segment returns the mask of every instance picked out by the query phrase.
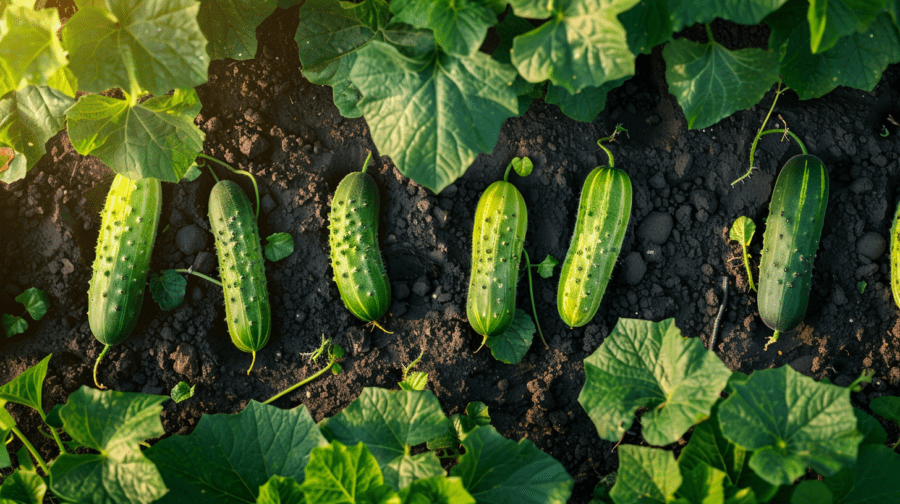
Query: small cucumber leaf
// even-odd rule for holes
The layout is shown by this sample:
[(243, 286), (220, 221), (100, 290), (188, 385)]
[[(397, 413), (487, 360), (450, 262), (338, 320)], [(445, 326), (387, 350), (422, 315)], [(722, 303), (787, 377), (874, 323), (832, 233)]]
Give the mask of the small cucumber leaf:
[(170, 182), (177, 183), (182, 179), (201, 151), (205, 135), (194, 123), (201, 106), (195, 90), (178, 89), (171, 95), (154, 97), (132, 107), (128, 101), (97, 95), (83, 96), (68, 112), (68, 133), (73, 146), (82, 155), (94, 155), (115, 171), (131, 179), (151, 177)]
[(813, 480), (804, 480), (794, 487), (790, 499), (790, 504), (806, 504), (810, 503), (823, 504), (834, 504), (834, 497), (825, 483)]
[(187, 383), (181, 380), (171, 391), (170, 396), (175, 403), (179, 403), (194, 396), (196, 385), (191, 386)]
[[(5, 479), (0, 489), (0, 503), (7, 504), (42, 504), (47, 491), (47, 486), (45, 481), (36, 471), (31, 463), (31, 455), (24, 446), (17, 454), (20, 461), (20, 467)], [(4, 447), (0, 447), (0, 456), (6, 451)]]
[(470, 402), (466, 408), (466, 416), (473, 421), (475, 425), (480, 426), (490, 425), (491, 420), (487, 406), (482, 402)]
[(415, 481), (408, 487), (401, 490), (399, 495), (402, 504), (475, 504), (476, 500), (467, 492), (460, 478), (438, 476)]
[(861, 281), (856, 284), (857, 290), (858, 290), (860, 294), (864, 294), (865, 291), (867, 286), (867, 282), (863, 281)]
[(554, 267), (560, 263), (556, 258), (549, 254), (542, 262), (537, 265), (538, 269), (538, 274), (543, 278), (550, 278), (553, 274)]
[(533, 169), (533, 164), (531, 160), (527, 156), (522, 158), (514, 157), (511, 162), (514, 170), (518, 175), (522, 177), (526, 177), (532, 173)]
[(151, 294), (162, 310), (167, 311), (171, 310), (181, 305), (184, 299), (187, 282), (183, 276), (174, 270), (164, 270), (160, 276), (155, 273), (151, 273), (150, 280), (150, 288)]
[[(515, 70), (480, 52), (463, 57), (433, 51), (415, 59), (402, 54), (394, 45), (373, 41), (360, 50), (350, 73), (350, 79), (363, 95), (357, 106), (367, 118), (373, 139), (381, 153), (389, 155), (401, 173), (437, 193), (461, 176), (480, 153), (490, 152), (495, 147), (503, 121), (519, 113), (518, 98), (511, 84), (515, 77)], [(429, 114), (420, 114), (421, 109), (435, 111)]]
[(78, 79), (79, 85), (85, 91), (99, 93), (111, 88), (121, 88), (130, 91), (136, 86), (159, 97), (173, 89), (190, 89), (207, 81), (209, 60), (206, 50), (207, 41), (201, 30), (197, 20), (200, 3), (195, 0), (169, 0), (162, 2), (129, 0), (105, 3), (113, 10), (94, 5), (82, 7), (68, 20), (62, 31), (63, 46), (69, 51), (69, 67)]
[(729, 232), (729, 239), (737, 242), (745, 246), (749, 246), (756, 231), (756, 225), (751, 218), (744, 216), (740, 216), (734, 222)]
[(818, 383), (787, 366), (779, 368), (755, 371), (746, 382), (733, 384), (735, 392), (722, 403), (718, 411), (720, 426), (724, 436), (739, 446), (754, 452), (749, 461), (750, 468), (764, 480), (774, 485), (788, 485), (805, 473), (808, 466), (827, 477), (855, 463), (858, 446), (864, 437), (857, 428), (857, 421), (850, 403), (848, 389), (824, 383)]
[(869, 406), (874, 413), (891, 422), (900, 425), (900, 397), (892, 396), (882, 396), (874, 399), (870, 402)]
[(7, 338), (24, 333), (28, 328), (28, 323), (24, 318), (15, 316), (8, 314), (2, 314), (2, 324)]
[(45, 416), (42, 407), (42, 386), (46, 376), (49, 361), (53, 354), (48, 354), (45, 358), (35, 365), (27, 369), (12, 380), (0, 387), (0, 400), (28, 406), (36, 410), (43, 420)]
[(640, 2), (627, 11), (618, 16), (625, 28), (629, 50), (635, 54), (649, 54), (654, 47), (671, 40), (674, 30), (667, 0), (648, 0)]
[(578, 121), (585, 122), (592, 122), (605, 107), (608, 92), (620, 86), (627, 79), (623, 78), (603, 83), (598, 87), (586, 87), (574, 95), (561, 86), (551, 85), (548, 89), (544, 99), (546, 103), (557, 105), (563, 114)]
[(407, 375), (398, 385), (404, 390), (408, 390), (421, 391), (426, 389), (428, 377), (428, 373), (419, 371), (410, 371)]
[(822, 53), (836, 46), (840, 38), (857, 33), (864, 32), (886, 6), (887, 0), (864, 1), (856, 0), (810, 0), (807, 17), (810, 28), (809, 47), (812, 53)]
[(607, 0), (600, 6), (588, 0), (553, 0), (546, 2), (531, 0), (515, 0), (511, 2), (515, 14), (527, 18), (550, 19), (539, 27), (514, 39), (512, 53), (512, 61), (522, 76), (529, 82), (540, 82), (548, 79), (554, 84), (563, 87), (572, 94), (588, 87), (597, 87), (606, 82), (633, 75), (635, 57), (628, 47), (625, 28), (616, 16), (637, 5), (639, 0)]
[[(334, 440), (329, 446), (313, 448), (306, 470), (306, 480), (300, 485), (307, 502), (326, 504), (341, 504), (353, 502), (384, 503), (396, 502), (396, 493), (390, 486), (385, 484), (381, 469), (377, 460), (362, 441), (354, 446), (346, 446)], [(395, 500), (389, 500), (392, 495)]]
[(65, 66), (67, 61), (57, 33), (61, 26), (59, 15), (57, 9), (44, 9), (36, 10), (31, 6), (11, 4), (3, 12), (0, 21), (7, 31), (0, 41), (0, 71), (5, 71), (10, 74), (3, 79), (13, 83), (13, 89), (31, 85), (47, 85), (47, 78)]
[(301, 486), (293, 478), (274, 475), (265, 484), (260, 487), (257, 499), (255, 504), (305, 504), (306, 502)]
[(198, 165), (195, 161), (188, 170), (183, 177), (182, 181), (188, 182), (192, 182), (198, 178), (202, 173)]
[(28, 312), (35, 321), (39, 321), (44, 317), (48, 310), (48, 299), (46, 293), (39, 289), (33, 287), (28, 289), (14, 299), (24, 305)]
[(275, 10), (277, 4), (276, 0), (201, 0), (197, 18), (200, 29), (207, 40), (206, 51), (211, 60), (230, 58), (236, 60), (254, 59), (257, 48), (256, 28)]
[(101, 391), (83, 386), (70, 395), (66, 404), (60, 412), (65, 431), (77, 442), (98, 452), (79, 455), (64, 453), (53, 463), (50, 474), (50, 486), (54, 494), (64, 501), (103, 504), (111, 502), (151, 503), (166, 494), (167, 488), (156, 466), (141, 452), (139, 443), (163, 435), (164, 431), (160, 417), (166, 396), (110, 391)]
[[(25, 156), (16, 155), (12, 165), (0, 174), (0, 181), (10, 183), (23, 177), (40, 159), (44, 155), (46, 142), (65, 126), (65, 114), (75, 101), (60, 91), (46, 86), (29, 86), (4, 95), (0, 102), (0, 146), (12, 147), (16, 153), (21, 153)], [(23, 171), (21, 162), (26, 165)]]
[(691, 426), (710, 416), (712, 407), (725, 387), (731, 373), (713, 352), (707, 351), (698, 338), (684, 339), (672, 318), (657, 323), (634, 319), (619, 319), (617, 325), (599, 348), (584, 360), (586, 381), (578, 400), (593, 422), (601, 438), (610, 441), (617, 441), (633, 423), (635, 412), (641, 407), (650, 408), (641, 419), (643, 437), (651, 444), (661, 446), (677, 441)]
[(294, 251), (295, 243), (292, 235), (285, 232), (271, 234), (267, 239), (264, 252), (267, 259), (273, 262), (278, 261), (287, 257)]
[(478, 50), (486, 36), (488, 28), (496, 23), (496, 16), (491, 8), (481, 0), (459, 0), (452, 2), (433, 0), (428, 1), (410, 0), (393, 0), (389, 5), (395, 15), (392, 21), (405, 23), (418, 28), (429, 29), (433, 31), (435, 41), (445, 52), (462, 55), (469, 55)]
[(570, 496), (574, 481), (560, 463), (536, 447), (532, 441), (524, 439), (518, 442), (505, 438), (491, 426), (481, 426), (471, 431), (462, 442), (466, 452), (459, 459), (459, 463), (450, 470), (450, 476), (460, 477), (465, 488), (477, 502), (489, 503), (514, 502), (552, 504), (564, 504)]
[(618, 448), (619, 460), (619, 470), (615, 485), (610, 492), (613, 501), (619, 504), (638, 504), (671, 502), (683, 479), (676, 462), (670, 451), (632, 445), (623, 445)]
[[(666, 76), (670, 91), (683, 108), (689, 129), (701, 129), (713, 125), (736, 111), (749, 108), (759, 102), (778, 78), (780, 53), (753, 48), (732, 51), (717, 43), (697, 43), (681, 38), (668, 43), (662, 51), (666, 62)], [(715, 95), (714, 101), (708, 98)]]
[(845, 469), (835, 476), (824, 480), (824, 483), (841, 504), (896, 503), (900, 502), (900, 481), (896, 476), (900, 471), (900, 455), (895, 454), (891, 448), (880, 445), (864, 445), (860, 447), (856, 467)]
[(324, 446), (326, 442), (306, 408), (302, 405), (290, 410), (284, 410), (252, 401), (243, 411), (236, 415), (217, 414), (203, 416), (194, 431), (188, 436), (174, 436), (163, 440), (144, 452), (157, 466), (170, 491), (159, 503), (227, 504), (255, 502), (258, 489), (276, 475), (290, 477), (299, 482), (303, 481), (305, 468), (315, 447)]
[(531, 346), (536, 327), (531, 317), (523, 310), (517, 308), (511, 325), (505, 332), (499, 335), (487, 337), (485, 344), (490, 347), (493, 357), (501, 362), (514, 365), (519, 364)]
[(365, 388), (357, 399), (338, 414), (320, 423), (321, 431), (329, 441), (337, 441), (348, 446), (363, 442), (369, 447), (384, 473), (384, 481), (396, 490), (407, 486), (416, 479), (446, 474), (433, 451), (410, 456), (409, 448), (445, 434), (450, 427), (437, 399), (431, 391), (410, 391), (406, 390), (392, 391), (375, 388)]

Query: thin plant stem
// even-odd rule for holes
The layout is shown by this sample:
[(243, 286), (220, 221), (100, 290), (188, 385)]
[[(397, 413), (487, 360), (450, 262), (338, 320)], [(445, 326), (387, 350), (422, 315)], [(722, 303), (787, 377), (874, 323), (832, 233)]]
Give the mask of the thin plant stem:
[[(62, 441), (57, 431), (54, 427), (47, 424), (50, 432), (58, 446), (61, 452), (61, 454), (68, 453), (63, 442)], [(46, 419), (45, 422), (46, 424)]]
[(764, 351), (767, 351), (768, 347), (772, 344), (778, 341), (780, 335), (780, 331), (776, 330), (773, 335), (769, 338), (764, 347)]
[(749, 260), (749, 255), (747, 251), (747, 246), (743, 243), (741, 243), (742, 250), (743, 254), (743, 260), (746, 270), (748, 274), (748, 279), (750, 287), (753, 291), (757, 291), (756, 287), (754, 283), (752, 271), (750, 267)]
[(362, 168), (361, 173), (365, 173), (369, 165), (369, 163), (372, 157), (372, 153), (370, 150), (366, 159), (364, 163)]
[(96, 360), (93, 370), (93, 378), (96, 386), (100, 389), (105, 389), (106, 387), (99, 383), (97, 376), (98, 367), (100, 362), (103, 358), (108, 352), (111, 347), (110, 345), (106, 345)]
[(536, 307), (534, 300), (530, 258), (525, 250), (522, 250), (526, 260), (528, 283), (529, 281), (529, 291), (533, 314), (536, 326), (541, 339), (544, 344), (546, 349), (550, 348), (545, 339), (540, 326), (538, 319)]
[(256, 351), (252, 351), (252, 359), (251, 364), (247, 371), (247, 375), (249, 376), (255, 364), (256, 356)]
[(285, 395), (310, 382), (322, 375), (333, 367), (333, 366), (337, 361), (337, 359), (330, 359), (328, 365), (307, 378), (270, 398), (261, 404), (269, 404)]
[(503, 180), (506, 182), (508, 179), (509, 173), (513, 166), (513, 162), (511, 160), (510, 162), (506, 168), (505, 171)]
[[(773, 100), (769, 110), (759, 130), (752, 143), (750, 153), (750, 165), (748, 171), (730, 184), (734, 186), (751, 175), (754, 165), (755, 151), (760, 138), (764, 133), (764, 128), (771, 116), (780, 95), (789, 89), (788, 87), (782, 87), (782, 81), (779, 79)], [(789, 132), (786, 127), (782, 130), (774, 130), (789, 134), (801, 145), (801, 150), (805, 152), (805, 148), (798, 138), (790, 132)], [(766, 133), (773, 130), (767, 130)]]
[(259, 219), (260, 201), (258, 186), (254, 176), (249, 172), (244, 170), (236, 169), (224, 162), (213, 157), (200, 153), (198, 157), (215, 162), (225, 167), (234, 173), (244, 175), (250, 178), (253, 185), (256, 198), (256, 211), (255, 213), (257, 221)]
[(29, 451), (38, 463), (41, 468), (42, 468), (46, 475), (49, 475), (50, 473), (49, 469), (44, 461), (30, 442), (24, 435), (17, 427), (13, 426), (11, 430), (20, 440), (23, 444)]
[(219, 287), (223, 287), (222, 283), (219, 281), (204, 274), (188, 269), (175, 269), (175, 271), (179, 273), (183, 273), (197, 276), (215, 284), (219, 286)]

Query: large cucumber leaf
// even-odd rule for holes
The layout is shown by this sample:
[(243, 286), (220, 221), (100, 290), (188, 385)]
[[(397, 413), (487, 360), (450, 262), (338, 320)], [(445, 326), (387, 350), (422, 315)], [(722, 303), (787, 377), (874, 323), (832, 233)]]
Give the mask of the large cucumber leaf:
[(12, 85), (12, 87), (0, 87), (0, 96), (11, 90), (29, 85), (46, 85), (49, 77), (66, 65), (65, 53), (56, 33), (61, 25), (57, 9), (53, 8), (49, 9), (34, 10), (31, 6), (12, 4), (7, 7), (0, 18), (1, 30), (4, 34), (0, 42), (0, 71), (7, 74), (0, 81)]
[(496, 23), (496, 16), (490, 6), (484, 0), (458, 0), (451, 2), (443, 0), (393, 0), (390, 5), (391, 9), (395, 14), (394, 21), (402, 22), (420, 28), (427, 28), (433, 31), (435, 41), (445, 52), (468, 56), (479, 48), (487, 33), (488, 28)]
[(810, 0), (807, 15), (810, 29), (809, 46), (811, 53), (821, 53), (834, 47), (842, 37), (865, 31), (887, 5), (888, 0)]
[(75, 102), (62, 92), (47, 86), (29, 86), (22, 89), (10, 92), (0, 100), (0, 146), (9, 146), (17, 153), (8, 169), (0, 172), (0, 181), (9, 183), (21, 179), (40, 159), (46, 151), (45, 146), (47, 141), (65, 126), (65, 112)]
[(275, 9), (277, 5), (276, 0), (201, 0), (197, 19), (201, 31), (208, 41), (206, 49), (210, 59), (220, 59), (229, 58), (237, 60), (253, 59), (257, 49), (256, 29)]

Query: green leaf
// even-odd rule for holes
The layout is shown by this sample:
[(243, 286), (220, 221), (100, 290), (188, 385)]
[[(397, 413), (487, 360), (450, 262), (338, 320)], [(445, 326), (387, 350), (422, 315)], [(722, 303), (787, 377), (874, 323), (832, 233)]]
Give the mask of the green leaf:
[(468, 418), (472, 420), (475, 425), (482, 426), (489, 425), (491, 421), (487, 406), (482, 402), (472, 402), (467, 405), (465, 412)]
[(35, 321), (41, 320), (47, 312), (48, 308), (48, 299), (46, 293), (39, 289), (33, 287), (28, 289), (14, 299), (24, 305), (28, 312)]
[(634, 54), (629, 50), (625, 29), (617, 17), (637, 4), (639, 0), (551, 0), (546, 2), (535, 0), (515, 0), (511, 3), (516, 14), (523, 17), (542, 18), (551, 17), (548, 21), (530, 32), (515, 38), (513, 43), (512, 62), (528, 82), (539, 82), (549, 79), (553, 84), (564, 87), (572, 94), (588, 87), (597, 87), (606, 82), (634, 75)]
[(485, 338), (485, 344), (491, 348), (491, 352), (495, 359), (506, 364), (519, 364), (531, 346), (536, 327), (531, 317), (524, 310), (516, 309), (514, 318), (510, 326), (505, 332), (495, 336), (489, 336)]
[(729, 232), (729, 239), (737, 242), (745, 246), (749, 246), (756, 231), (756, 225), (751, 218), (744, 216), (740, 216), (734, 222)]
[(284, 232), (279, 233), (274, 233), (267, 238), (267, 242), (265, 246), (265, 254), (266, 258), (273, 262), (278, 261), (287, 257), (294, 251), (295, 242), (291, 234)]
[(150, 290), (154, 300), (157, 302), (162, 310), (167, 311), (171, 310), (181, 305), (185, 296), (185, 291), (187, 283), (186, 279), (175, 270), (164, 270), (160, 276), (155, 273), (151, 273), (150, 280)]
[(0, 146), (10, 146), (18, 153), (24, 153), (22, 161), (17, 154), (14, 163), (27, 161), (24, 172), (20, 165), (12, 166), (7, 170), (0, 173), (0, 181), (10, 183), (23, 177), (40, 159), (44, 155), (46, 142), (65, 126), (65, 112), (74, 102), (71, 98), (59, 91), (46, 86), (29, 86), (4, 96), (0, 101)]
[(309, 502), (320, 504), (340, 504), (396, 502), (396, 493), (384, 481), (378, 462), (362, 441), (354, 446), (346, 446), (339, 442), (333, 441), (330, 445), (313, 449), (312, 454), (306, 469), (306, 478), (300, 487)]
[(823, 504), (833, 504), (834, 500), (832, 493), (829, 490), (825, 483), (813, 480), (803, 480), (795, 487), (791, 493), (790, 504), (806, 504), (810, 503)]
[(256, 504), (305, 504), (306, 501), (299, 483), (291, 477), (282, 477), (277, 475), (271, 477), (259, 490), (259, 496), (257, 497)]
[(78, 88), (77, 78), (67, 66), (65, 66), (53, 73), (47, 80), (47, 85), (62, 92), (68, 97), (75, 98)]
[[(44, 480), (33, 468), (27, 469), (20, 462), (20, 467), (5, 479), (2, 486), (0, 486), (0, 504), (42, 504), (47, 490), (47, 486)], [(30, 463), (30, 454), (23, 448), (24, 453), (20, 452), (19, 460), (23, 460), (22, 454)], [(0, 454), (5, 453), (5, 447), (0, 447)]]
[(437, 193), (463, 174), (479, 153), (491, 152), (495, 145), (503, 122), (518, 113), (518, 100), (512, 85), (515, 75), (515, 69), (497, 62), (484, 53), (477, 52), (465, 57), (433, 52), (416, 59), (405, 56), (395, 47), (381, 42), (373, 41), (360, 51), (350, 73), (350, 80), (364, 96), (357, 105), (366, 117), (373, 138), (381, 153), (389, 155), (402, 174)]
[(618, 16), (625, 28), (629, 49), (635, 54), (649, 54), (654, 47), (671, 40), (674, 30), (667, 0), (645, 0), (637, 3), (634, 7)]
[[(854, 33), (841, 38), (830, 50), (813, 55), (805, 41), (809, 38), (809, 25), (805, 22), (801, 23), (791, 32), (784, 48), (785, 55), (781, 63), (781, 71), (785, 84), (795, 91), (802, 100), (820, 97), (841, 85), (871, 91), (879, 81), (888, 64), (900, 59), (900, 38), (888, 15), (883, 13), (863, 33)], [(773, 30), (772, 38), (780, 33)]]
[(178, 89), (171, 95), (155, 97), (133, 106), (128, 101), (97, 95), (83, 96), (68, 112), (68, 133), (73, 146), (82, 155), (95, 155), (116, 172), (133, 179), (151, 177), (174, 183), (179, 182), (194, 163), (196, 156), (201, 152), (205, 134), (193, 123), (201, 108), (195, 89)]
[(720, 405), (718, 414), (723, 435), (741, 447), (754, 452), (749, 462), (750, 467), (764, 480), (774, 485), (786, 485), (804, 474), (807, 466), (826, 476), (832, 475), (844, 467), (852, 466), (856, 459), (857, 448), (864, 436), (857, 429), (857, 421), (850, 403), (848, 389), (815, 381), (800, 374), (788, 366), (779, 368), (755, 371), (746, 382), (733, 384), (735, 392)]
[(681, 468), (682, 482), (676, 493), (678, 497), (692, 503), (709, 503), (713, 502), (724, 503), (725, 497), (725, 487), (727, 475), (723, 472), (704, 463), (701, 463), (691, 469)]
[(670, 502), (682, 482), (682, 477), (677, 464), (671, 452), (653, 448), (630, 445), (623, 445), (618, 448), (619, 458), (619, 473), (610, 495), (617, 504), (639, 504), (662, 503)]
[(824, 52), (835, 46), (841, 37), (865, 31), (887, 4), (887, 0), (810, 0), (807, 17), (810, 28), (809, 46), (812, 53), (819, 53)]
[(45, 419), (44, 419), (48, 426), (58, 429), (62, 429), (63, 427), (62, 420), (60, 416), (60, 412), (64, 404), (55, 404), (47, 414)]
[[(46, 9), (36, 10), (31, 6), (13, 4), (4, 9), (0, 22), (4, 27), (0, 32), (6, 32), (0, 42), (0, 71), (5, 71), (10, 74), (3, 79), (13, 84), (13, 88), (19, 88), (29, 85), (47, 85), (47, 78), (66, 65), (65, 53), (57, 36), (57, 32), (61, 26), (57, 9)], [(5, 94), (10, 89), (3, 89), (1, 94)]]
[(856, 284), (857, 288), (861, 295), (864, 293), (867, 286), (867, 284), (865, 281), (861, 281)]
[(116, 502), (149, 503), (163, 496), (168, 491), (155, 465), (141, 453), (139, 443), (165, 434), (160, 418), (166, 396), (110, 391), (101, 391), (83, 386), (70, 395), (66, 404), (60, 412), (65, 431), (76, 441), (100, 453), (77, 455), (64, 452), (52, 465), (50, 479), (52, 492), (62, 500), (83, 503), (112, 503)]
[(192, 182), (198, 178), (202, 173), (200, 169), (198, 164), (194, 163), (191, 166), (185, 174), (181, 181)]
[(253, 59), (257, 49), (256, 29), (275, 9), (277, 5), (276, 0), (201, 0), (197, 19), (200, 29), (207, 40), (206, 51), (211, 60), (230, 58), (237, 60)]
[(428, 373), (417, 371), (410, 371), (407, 375), (399, 384), (402, 390), (408, 390), (421, 391), (426, 389), (428, 378)]
[(413, 456), (409, 454), (410, 447), (420, 444), (445, 433), (450, 426), (435, 395), (429, 391), (392, 391), (375, 388), (365, 388), (357, 399), (338, 414), (320, 424), (321, 431), (329, 441), (338, 441), (348, 446), (363, 442), (369, 447), (384, 473), (385, 482), (396, 490), (406, 486), (416, 479), (445, 474), (434, 452), (423, 453)]
[(6, 163), (0, 167), (0, 181), (10, 183), (21, 179), (25, 177), (29, 168), (26, 156), (8, 147), (0, 147), (0, 162)]
[(435, 41), (445, 52), (462, 55), (470, 55), (480, 47), (489, 27), (496, 23), (496, 16), (491, 8), (482, 0), (459, 0), (452, 2), (436, 0), (421, 1), (417, 0), (393, 0), (390, 6), (395, 15), (392, 21), (405, 23), (415, 27), (429, 29), (433, 31)]
[(475, 500), (466, 490), (460, 478), (439, 476), (415, 481), (409, 486), (401, 490), (400, 497), (402, 504), (475, 504)]
[(697, 23), (708, 23), (717, 18), (729, 20), (739, 24), (752, 25), (759, 24), (764, 17), (780, 8), (788, 0), (674, 0), (669, 3), (672, 17), (672, 24), (674, 31), (678, 31)]
[(641, 407), (650, 408), (641, 419), (643, 437), (652, 445), (664, 445), (676, 441), (693, 425), (709, 417), (711, 408), (724, 388), (731, 373), (715, 354), (706, 350), (698, 338), (684, 339), (672, 318), (657, 323), (633, 319), (620, 319), (616, 326), (597, 351), (585, 359), (586, 381), (578, 400), (594, 423), (602, 439), (613, 441), (620, 439), (633, 422), (634, 413)]
[(196, 385), (191, 386), (187, 383), (181, 380), (171, 391), (170, 396), (172, 400), (176, 403), (178, 403), (191, 398), (194, 394)]
[(0, 387), (0, 400), (24, 405), (35, 409), (42, 418), (44, 418), (42, 406), (42, 387), (47, 371), (49, 361), (52, 356), (51, 352), (37, 364), (27, 369), (12, 380)]
[(874, 399), (870, 402), (869, 406), (872, 411), (883, 418), (896, 424), (900, 425), (900, 397), (892, 396), (882, 396)]
[(7, 314), (2, 314), (2, 323), (7, 338), (8, 337), (12, 337), (25, 332), (28, 328), (27, 321), (23, 318)]
[(571, 94), (564, 87), (551, 85), (548, 89), (544, 99), (547, 104), (556, 104), (565, 115), (578, 121), (587, 122), (592, 122), (605, 107), (608, 92), (620, 86), (626, 79), (625, 77), (604, 83), (598, 87), (587, 87), (575, 94)]
[(713, 125), (736, 111), (749, 108), (759, 102), (778, 77), (780, 55), (776, 52), (752, 48), (732, 51), (717, 43), (701, 44), (681, 38), (668, 43), (662, 51), (666, 62), (666, 76), (670, 91), (682, 106), (689, 128), (700, 129)]
[(846, 469), (833, 478), (826, 478), (824, 483), (839, 501), (843, 504), (900, 504), (900, 481), (896, 476), (900, 471), (900, 455), (895, 454), (889, 447), (878, 445), (865, 445), (860, 447), (856, 467), (851, 469)]
[(479, 504), (525, 503), (544, 504), (565, 503), (570, 496), (574, 481), (559, 462), (540, 450), (528, 438), (517, 442), (505, 438), (489, 425), (472, 430), (462, 443), (466, 450), (459, 460), (459, 464), (451, 469), (450, 476), (460, 476), (465, 487)]
[(887, 433), (878, 420), (858, 408), (854, 407), (853, 411), (857, 421), (857, 429), (865, 436), (860, 445), (869, 444), (879, 445), (887, 443)]
[(678, 464), (682, 472), (692, 470), (697, 467), (703, 465), (713, 468), (724, 473), (729, 484), (737, 486), (749, 455), (743, 448), (736, 445), (724, 437), (719, 427), (718, 414), (718, 408), (714, 407), (710, 418), (696, 425), (687, 446), (682, 451), (678, 459)]
[(78, 79), (79, 85), (85, 91), (99, 93), (111, 88), (121, 88), (132, 94), (136, 87), (160, 97), (172, 89), (189, 89), (206, 82), (209, 57), (206, 52), (207, 41), (200, 29), (197, 20), (200, 3), (195, 0), (169, 0), (162, 2), (135, 0), (107, 1), (109, 9), (90, 5), (79, 9), (67, 22), (62, 31), (63, 45), (69, 52), (69, 67)]
[(301, 483), (312, 449), (326, 443), (305, 406), (284, 410), (251, 401), (243, 411), (236, 415), (219, 414), (203, 416), (190, 436), (174, 436), (163, 440), (144, 452), (157, 466), (170, 491), (159, 503), (219, 504), (255, 502), (258, 489), (274, 475), (290, 477)]

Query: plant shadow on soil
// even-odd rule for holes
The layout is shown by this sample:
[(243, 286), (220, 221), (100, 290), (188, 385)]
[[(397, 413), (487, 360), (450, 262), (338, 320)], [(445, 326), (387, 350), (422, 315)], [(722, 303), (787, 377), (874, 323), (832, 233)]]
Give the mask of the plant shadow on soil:
[[(513, 439), (527, 438), (562, 462), (577, 482), (572, 502), (587, 502), (599, 478), (617, 467), (612, 443), (601, 441), (576, 399), (585, 379), (581, 360), (597, 349), (621, 317), (659, 320), (673, 316), (684, 334), (708, 343), (722, 296), (718, 279), (726, 275), (733, 285), (715, 350), (731, 369), (745, 372), (789, 364), (809, 375), (847, 386), (864, 368), (875, 370), (875, 382), (853, 399), (859, 404), (900, 389), (900, 318), (890, 292), (888, 255), (878, 248), (888, 236), (900, 178), (900, 132), (878, 136), (889, 113), (900, 119), (900, 66), (894, 64), (871, 93), (841, 88), (821, 99), (800, 102), (788, 92), (775, 110), (830, 169), (831, 194), (805, 322), (764, 353), (763, 344), (771, 332), (758, 318), (755, 294), (749, 291), (738, 245), (727, 240), (729, 226), (740, 214), (753, 218), (760, 227), (750, 250), (758, 262), (768, 202), (778, 169), (798, 148), (771, 135), (761, 140), (754, 176), (733, 188), (728, 184), (744, 172), (751, 142), (771, 103), (772, 92), (758, 105), (702, 131), (690, 130), (665, 84), (660, 50), (638, 59), (637, 75), (610, 94), (607, 107), (592, 124), (578, 123), (537, 99), (524, 116), (507, 120), (493, 153), (480, 156), (462, 178), (437, 196), (401, 175), (387, 157), (376, 157), (368, 172), (376, 179), (382, 197), (381, 245), (394, 291), (390, 313), (381, 321), (394, 335), (369, 331), (343, 307), (329, 267), (327, 217), (331, 195), (343, 175), (359, 168), (372, 144), (365, 121), (339, 117), (329, 89), (303, 80), (293, 36), (297, 10), (278, 10), (258, 30), (260, 44), (255, 60), (212, 62), (209, 82), (197, 89), (203, 105), (198, 124), (207, 135), (203, 152), (256, 174), (261, 194), (260, 233), (289, 232), (297, 243), (292, 256), (266, 266), (273, 314), (272, 337), (247, 377), (250, 356), (235, 349), (227, 334), (221, 289), (191, 276), (183, 306), (163, 313), (147, 293), (137, 330), (104, 359), (100, 380), (116, 390), (166, 394), (181, 379), (198, 386), (195, 397), (181, 404), (166, 403), (163, 418), (167, 434), (188, 434), (203, 414), (239, 412), (251, 399), (263, 400), (319, 369), (300, 354), (316, 349), (323, 333), (348, 350), (341, 375), (321, 378), (275, 403), (283, 408), (306, 404), (316, 420), (336, 414), (368, 386), (396, 388), (403, 367), (424, 350), (420, 367), (448, 414), (462, 412), (469, 401), (485, 401), (498, 431)], [(511, 176), (531, 211), (525, 248), (536, 263), (548, 254), (563, 259), (572, 233), (580, 188), (590, 169), (607, 161), (594, 142), (621, 123), (630, 131), (609, 147), (634, 184), (632, 218), (619, 261), (596, 318), (583, 329), (565, 328), (556, 311), (557, 276), (535, 280), (535, 299), (550, 351), (535, 343), (519, 366), (501, 365), (485, 350), (473, 354), (482, 339), (467, 325), (465, 309), (473, 215), (481, 191), (498, 178), (512, 156), (530, 156), (536, 167), (530, 177)], [(91, 368), (102, 347), (91, 335), (87, 320), (87, 290), (102, 202), (112, 173), (95, 159), (76, 154), (63, 131), (48, 143), (48, 153), (22, 182), (0, 187), (0, 253), (0, 312), (19, 314), (13, 298), (31, 285), (50, 294), (51, 312), (22, 335), (0, 341), (0, 383), (5, 383), (53, 351), (44, 392), (45, 411), (91, 379)], [(211, 177), (205, 173), (193, 183), (165, 184), (165, 203), (151, 266), (154, 271), (189, 267), (216, 276), (215, 251), (206, 216)], [(14, 405), (10, 409), (45, 455), (53, 454), (54, 444), (38, 434), (38, 416)], [(518, 306), (531, 313), (526, 281), (519, 285)], [(216, 170), (251, 191), (249, 182)]]

